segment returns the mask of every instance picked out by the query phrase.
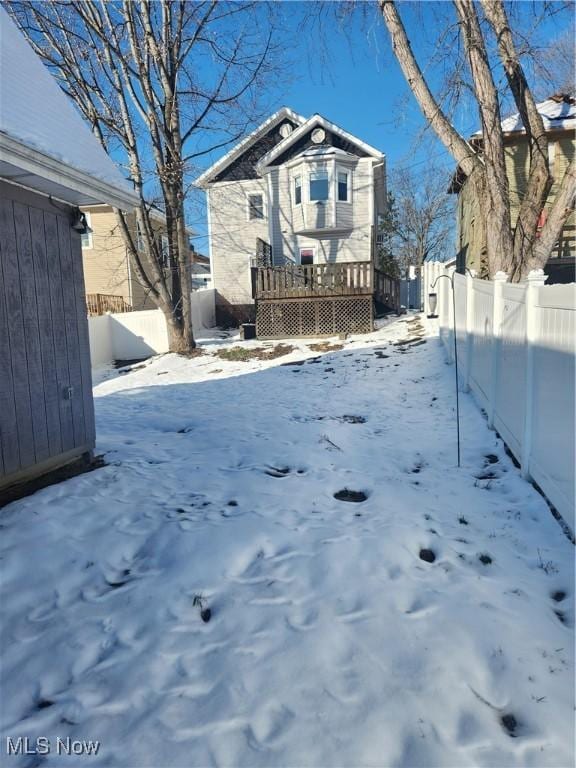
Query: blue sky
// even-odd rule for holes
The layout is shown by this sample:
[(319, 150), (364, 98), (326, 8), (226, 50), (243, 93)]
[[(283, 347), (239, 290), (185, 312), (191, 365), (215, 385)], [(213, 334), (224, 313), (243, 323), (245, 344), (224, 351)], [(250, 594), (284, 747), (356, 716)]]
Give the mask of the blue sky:
[[(343, 22), (336, 20), (334, 13), (326, 13), (320, 25), (316, 14), (308, 15), (314, 4), (303, 2), (284, 2), (282, 7), (286, 28), (285, 35), (291, 61), (286, 67), (285, 80), (268, 94), (271, 113), (282, 106), (289, 106), (306, 117), (318, 112), (386, 154), (389, 173), (399, 166), (407, 166), (424, 173), (432, 162), (451, 168), (455, 165), (438, 140), (428, 132), (424, 141), (419, 140), (425, 123), (400, 69), (390, 50), (388, 33), (374, 6), (364, 5), (365, 15), (361, 11)], [(452, 11), (451, 4), (440, 2), (400, 3), (400, 10), (418, 60), (434, 87), (438, 87), (449, 60), (432, 65), (429, 60), (440, 31)], [(473, 103), (464, 101), (453, 115), (454, 125), (467, 136), (477, 129), (478, 118)], [(539, 42), (546, 44), (560, 33), (566, 16), (546, 21), (538, 34)], [(530, 24), (535, 6), (532, 2), (518, 2), (516, 8), (522, 12), (523, 23)], [(204, 215), (196, 209), (193, 226), (205, 234)], [(445, 43), (448, 50), (457, 38), (455, 30)], [(196, 244), (199, 249), (206, 248), (205, 238), (201, 236)], [(225, 151), (219, 150), (211, 160), (219, 158)], [(304, 29), (299, 27), (305, 19)]]

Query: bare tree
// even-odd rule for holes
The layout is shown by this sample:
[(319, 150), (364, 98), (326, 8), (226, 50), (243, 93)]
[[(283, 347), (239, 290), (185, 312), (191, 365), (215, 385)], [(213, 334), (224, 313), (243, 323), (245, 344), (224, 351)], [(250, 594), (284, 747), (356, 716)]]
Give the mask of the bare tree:
[[(73, 100), (106, 151), (125, 166), (141, 202), (136, 212), (137, 236), (124, 211), (116, 210), (117, 221), (138, 279), (166, 316), (171, 351), (186, 352), (195, 346), (191, 318), (190, 289), (190, 246), (186, 229), (185, 208), (190, 176), (205, 155), (240, 138), (257, 115), (256, 105), (276, 51), (273, 41), (274, 27), (267, 14), (273, 9), (255, 2), (142, 0), (133, 1), (53, 0), (47, 2), (21, 1), (9, 3), (8, 9), (36, 51), (57, 76), (62, 88)], [(169, 269), (154, 225), (150, 201), (155, 199), (166, 218)]]
[[(487, 259), (489, 275), (503, 269), (516, 281), (522, 279), (531, 269), (544, 266), (548, 259), (573, 206), (576, 195), (576, 163), (572, 161), (559, 184), (545, 223), (541, 230), (537, 227), (553, 181), (548, 161), (548, 144), (546, 132), (528, 81), (504, 5), (500, 0), (452, 0), (456, 16), (481, 125), (482, 135), (480, 140), (471, 142), (458, 132), (443, 109), (439, 98), (435, 96), (417, 61), (398, 10), (398, 4), (391, 0), (378, 0), (380, 10), (389, 33), (394, 54), (425, 118), (475, 189), (486, 238)], [(495, 79), (495, 66), (490, 52), (494, 43), (505, 78), (508, 91), (512, 95), (525, 127), (530, 159), (526, 187), (517, 220), (512, 226), (500, 109), (501, 98)]]
[(399, 167), (392, 173), (389, 184), (392, 191), (391, 208), (393, 213), (391, 224), (392, 246), (394, 255), (401, 268), (406, 269), (409, 265), (420, 266), (424, 261), (439, 258), (452, 250), (451, 236), (454, 218), (454, 204), (447, 192), (450, 180), (448, 170), (429, 164), (425, 169), (418, 171), (412, 169)]

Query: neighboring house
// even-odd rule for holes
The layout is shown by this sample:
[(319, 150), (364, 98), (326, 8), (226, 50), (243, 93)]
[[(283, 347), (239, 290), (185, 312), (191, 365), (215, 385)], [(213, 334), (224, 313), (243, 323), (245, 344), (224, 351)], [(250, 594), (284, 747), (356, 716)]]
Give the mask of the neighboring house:
[(212, 277), (211, 272), (210, 259), (202, 254), (199, 253), (195, 250), (193, 245), (191, 245), (191, 256), (192, 260), (191, 269), (191, 275), (192, 289), (195, 290), (207, 288), (212, 288)]
[[(546, 205), (552, 205), (556, 188), (575, 153), (576, 143), (576, 107), (574, 98), (564, 95), (557, 95), (537, 105), (543, 119), (548, 139), (549, 164), (554, 181)], [(459, 168), (448, 191), (459, 195), (457, 210), (459, 247), (463, 264), (478, 271), (480, 275), (486, 272), (486, 255), (485, 234), (480, 225), (477, 213), (478, 206), (473, 187)], [(515, 224), (525, 189), (529, 170), (529, 153), (525, 130), (519, 113), (505, 119), (502, 123), (512, 222)], [(576, 246), (576, 221), (573, 211), (564, 227), (559, 241), (545, 270), (549, 277), (548, 283), (559, 282), (575, 282)], [(481, 140), (481, 133), (477, 132), (472, 138), (472, 143)], [(542, 217), (542, 225), (545, 220), (546, 210)]]
[(192, 289), (195, 290), (207, 288), (212, 288), (212, 277), (209, 265), (198, 263), (193, 263), (191, 267), (191, 275)]
[[(306, 298), (349, 294), (335, 288), (335, 282), (345, 281), (353, 294), (358, 295), (362, 284), (366, 308), (370, 304), (374, 286), (368, 284), (375, 257), (378, 220), (386, 211), (385, 157), (381, 152), (317, 114), (307, 119), (283, 107), (204, 173), (195, 183), (207, 192), (210, 258), (217, 305), (217, 321), (225, 324), (252, 319), (258, 312), (254, 300)], [(319, 309), (297, 310), (292, 304), (290, 309), (275, 308), (275, 315), (293, 313), (301, 335), (318, 331), (302, 315)], [(274, 281), (283, 265), (291, 290), (261, 290), (270, 276)], [(266, 271), (255, 274), (254, 266)], [(358, 327), (342, 320), (343, 326)], [(344, 267), (351, 264), (358, 268), (349, 270)]]
[(79, 207), (104, 201), (130, 210), (138, 201), (54, 79), (35, 54), (4, 9), (0, 8), (0, 70), (2, 78), (0, 109), (0, 496), (6, 487), (35, 477), (92, 452), (95, 442), (90, 356), (80, 241), (84, 223)]
[[(157, 308), (149, 295), (147, 287), (140, 281), (134, 269), (113, 208), (109, 205), (82, 206), (88, 223), (88, 230), (82, 237), (82, 250), (88, 305), (91, 314), (100, 314), (106, 311), (125, 311), (151, 309)], [(164, 258), (163, 268), (168, 275), (172, 270), (164, 214), (159, 210), (150, 214), (151, 220), (157, 234), (158, 245)], [(127, 216), (127, 223), (133, 239), (142, 255), (142, 262), (145, 267), (144, 243), (139, 234), (135, 213)], [(187, 231), (190, 236), (194, 234), (191, 229)]]

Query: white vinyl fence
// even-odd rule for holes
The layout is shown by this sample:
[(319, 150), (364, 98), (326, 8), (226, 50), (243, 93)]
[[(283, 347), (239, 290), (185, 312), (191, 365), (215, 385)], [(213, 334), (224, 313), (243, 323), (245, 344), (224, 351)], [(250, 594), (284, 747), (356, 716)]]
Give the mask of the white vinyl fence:
[(438, 299), (439, 330), (450, 361), (454, 363), (453, 304), (451, 281), (440, 275), (453, 278), (456, 313), (456, 335), (460, 386), (463, 391), (471, 391), (487, 415), (489, 425), (498, 431), (520, 464), (524, 477), (534, 479), (574, 532), (575, 527), (575, 400), (576, 318), (576, 284), (546, 286), (542, 270), (532, 272), (525, 283), (508, 285), (506, 274), (498, 273), (493, 281), (480, 280), (470, 275), (454, 274), (454, 269), (432, 262), (424, 266), (424, 306), (426, 313), (430, 314), (429, 293), (435, 280)]
[[(116, 360), (131, 360), (140, 359), (168, 351), (168, 336), (165, 317), (160, 309), (121, 313), (108, 313), (101, 316), (89, 317), (89, 328), (91, 363), (93, 370)], [(211, 289), (194, 291), (191, 296), (193, 329), (196, 336), (202, 337), (202, 331), (215, 326), (215, 291)]]

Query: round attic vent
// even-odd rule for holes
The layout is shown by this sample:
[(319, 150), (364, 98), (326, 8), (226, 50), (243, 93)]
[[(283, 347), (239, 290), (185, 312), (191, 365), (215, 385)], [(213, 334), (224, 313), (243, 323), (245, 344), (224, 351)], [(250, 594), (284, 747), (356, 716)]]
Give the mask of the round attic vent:
[(316, 144), (320, 144), (324, 141), (325, 137), (325, 131), (321, 128), (316, 128), (312, 133), (311, 137), (312, 141)]
[(282, 137), (282, 138), (286, 138), (292, 133), (293, 129), (292, 125), (290, 123), (286, 122), (280, 126), (279, 132)]

